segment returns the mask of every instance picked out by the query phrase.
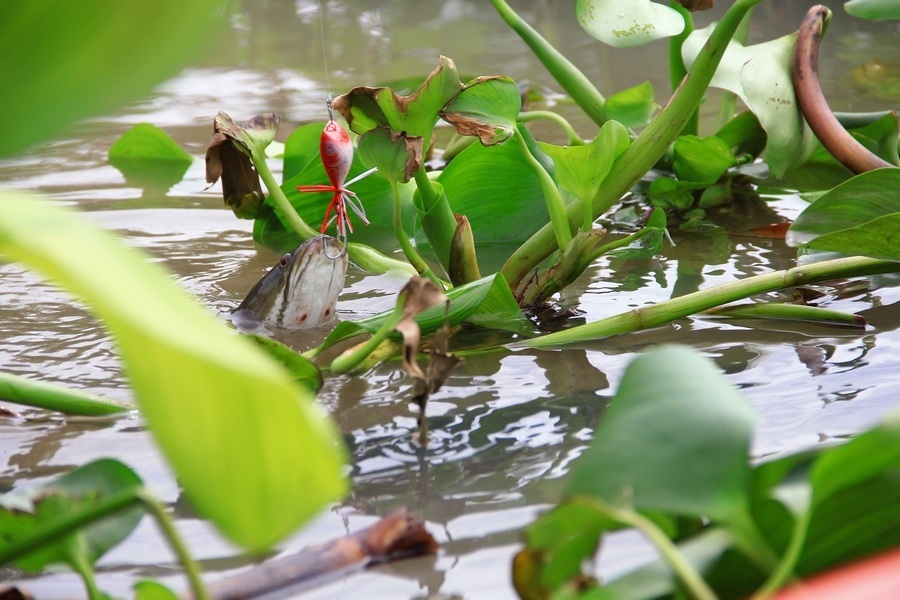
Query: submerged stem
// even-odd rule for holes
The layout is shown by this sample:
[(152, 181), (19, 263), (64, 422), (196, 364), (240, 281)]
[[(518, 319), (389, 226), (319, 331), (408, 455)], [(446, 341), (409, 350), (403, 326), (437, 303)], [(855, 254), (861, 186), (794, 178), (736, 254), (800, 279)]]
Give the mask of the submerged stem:
[(791, 286), (841, 278), (900, 271), (900, 263), (865, 257), (850, 257), (824, 261), (751, 277), (710, 288), (579, 326), (514, 344), (519, 347), (548, 347), (584, 341), (656, 327), (716, 306), (758, 294)]

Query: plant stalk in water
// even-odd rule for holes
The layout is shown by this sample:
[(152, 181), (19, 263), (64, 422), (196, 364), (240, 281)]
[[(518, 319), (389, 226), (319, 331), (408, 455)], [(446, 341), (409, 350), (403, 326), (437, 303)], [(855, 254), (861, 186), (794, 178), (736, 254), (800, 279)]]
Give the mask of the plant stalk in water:
[(758, 294), (792, 286), (849, 277), (855, 277), (896, 271), (898, 262), (862, 257), (848, 257), (799, 266), (786, 270), (751, 277), (717, 286), (610, 317), (601, 320), (514, 344), (517, 347), (549, 347), (586, 341), (660, 326), (679, 318), (683, 318), (714, 307)]

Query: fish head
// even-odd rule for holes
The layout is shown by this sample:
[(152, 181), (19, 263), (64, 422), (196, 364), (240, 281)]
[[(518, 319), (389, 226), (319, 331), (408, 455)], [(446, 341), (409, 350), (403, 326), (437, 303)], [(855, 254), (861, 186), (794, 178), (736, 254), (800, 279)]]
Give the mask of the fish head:
[(274, 266), (257, 282), (234, 312), (234, 316), (243, 321), (248, 320), (262, 324), (269, 328), (292, 330), (316, 327), (332, 319), (338, 297), (343, 288), (348, 261), (340, 243), (332, 236), (320, 235), (304, 242), (292, 252), (284, 254)]

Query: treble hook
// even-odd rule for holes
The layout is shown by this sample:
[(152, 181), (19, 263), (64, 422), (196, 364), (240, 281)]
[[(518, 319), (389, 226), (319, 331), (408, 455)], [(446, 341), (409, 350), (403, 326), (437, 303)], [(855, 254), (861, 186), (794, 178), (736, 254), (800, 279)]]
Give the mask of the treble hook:
[(328, 253), (328, 245), (327, 243), (323, 249), (323, 252), (326, 257), (331, 260), (338, 260), (344, 257), (347, 253), (347, 235), (341, 236), (339, 232), (339, 235), (335, 238), (341, 246), (341, 250), (338, 254), (333, 256)]

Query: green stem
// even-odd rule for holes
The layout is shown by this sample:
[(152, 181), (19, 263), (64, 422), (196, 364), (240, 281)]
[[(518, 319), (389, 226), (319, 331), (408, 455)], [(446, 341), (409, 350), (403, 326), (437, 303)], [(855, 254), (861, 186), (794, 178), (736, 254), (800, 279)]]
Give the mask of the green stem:
[(85, 558), (84, 553), (76, 551), (69, 556), (70, 564), (76, 572), (82, 578), (89, 600), (102, 600), (104, 596), (100, 589), (97, 587), (92, 566)]
[(427, 278), (443, 289), (446, 289), (446, 284), (440, 280), (412, 245), (403, 227), (402, 221), (401, 202), (398, 181), (390, 180), (393, 196), (393, 228), (399, 244), (404, 254), (417, 273)]
[(569, 122), (561, 115), (555, 112), (546, 110), (536, 110), (532, 111), (521, 112), (517, 118), (523, 122), (528, 122), (541, 119), (548, 120), (554, 122), (563, 130), (566, 135), (568, 145), (573, 146), (580, 146), (585, 144), (584, 140), (580, 137)]
[[(721, 129), (734, 118), (737, 95), (724, 89), (720, 103), (717, 131)], [(733, 40), (742, 44), (745, 44), (748, 38), (750, 24), (752, 19), (753, 8), (747, 12), (736, 31)]]
[[(293, 207), (278, 184), (268, 166), (264, 154), (251, 149), (251, 158), (258, 173), (269, 192), (271, 198), (275, 203), (282, 217), (298, 236), (304, 241), (320, 234), (306, 223)], [(379, 273), (394, 271), (400, 271), (411, 275), (415, 272), (408, 264), (386, 256), (366, 245), (355, 243), (348, 243), (348, 253), (350, 260), (360, 268), (368, 272)]]
[(720, 285), (590, 323), (514, 344), (521, 347), (548, 347), (589, 340), (656, 327), (680, 318), (686, 317), (719, 305), (786, 287), (834, 279), (900, 271), (900, 263), (864, 257), (850, 257), (819, 262), (756, 276)]
[(538, 160), (532, 154), (523, 136), (518, 132), (514, 135), (518, 141), (523, 156), (532, 168), (538, 177), (546, 202), (551, 224), (552, 224), (558, 250), (563, 248), (573, 239), (566, 212), (566, 207), (556, 183)]
[(434, 187), (423, 166), (414, 173), (415, 182), (423, 203), (423, 212), (427, 213), (434, 205), (437, 201), (439, 197)]
[[(670, 0), (670, 6), (678, 12), (683, 17), (685, 24), (684, 30), (679, 34), (670, 38), (669, 45), (669, 64), (671, 88), (674, 92), (688, 73), (682, 57), (682, 48), (686, 39), (694, 30), (694, 24), (691, 12), (685, 8), (676, 0)], [(685, 135), (698, 135), (699, 108), (692, 113), (681, 133)]]
[(766, 581), (753, 596), (753, 600), (762, 600), (768, 598), (784, 586), (793, 578), (795, 569), (806, 540), (812, 511), (807, 509), (798, 518), (789, 543), (777, 567), (770, 575)]
[(570, 61), (509, 7), (505, 0), (491, 0), (492, 5), (511, 28), (521, 37), (560, 85), (598, 126), (602, 126), (607, 120), (604, 109), (605, 99), (587, 77)]
[(389, 317), (373, 335), (365, 342), (359, 345), (350, 351), (335, 358), (330, 365), (330, 369), (333, 374), (340, 374), (348, 372), (355, 367), (374, 351), (383, 340), (386, 339), (403, 317), (402, 307), (397, 307)]
[(669, 538), (654, 522), (633, 510), (616, 508), (596, 498), (586, 498), (582, 500), (595, 505), (598, 509), (620, 523), (638, 529), (652, 542), (663, 558), (687, 590), (688, 596), (696, 600), (717, 600), (717, 596), (700, 575)]
[(101, 416), (125, 412), (132, 409), (132, 407), (116, 403), (98, 396), (81, 391), (67, 388), (46, 382), (38, 381), (4, 372), (0, 372), (0, 398), (25, 405), (57, 411), (65, 414), (85, 416)]
[(269, 192), (271, 198), (275, 203), (280, 212), (281, 216), (302, 240), (307, 240), (319, 234), (307, 224), (292, 206), (270, 170), (264, 153), (252, 147), (251, 152), (251, 159), (259, 175)]
[(202, 581), (199, 568), (193, 559), (171, 520), (166, 513), (165, 509), (158, 499), (145, 488), (139, 488), (136, 495), (145, 509), (154, 517), (162, 534), (179, 560), (189, 582), (194, 600), (207, 600), (208, 596)]
[[(762, 0), (736, 0), (720, 21), (679, 87), (666, 105), (617, 160), (592, 204), (594, 218), (605, 212), (651, 169), (679, 135), (690, 117), (699, 106), (727, 45), (746, 12)], [(512, 289), (517, 289), (523, 279), (556, 249), (554, 226), (547, 224), (516, 250), (500, 271)], [(575, 227), (581, 219), (584, 203), (577, 199), (570, 204), (567, 210), (571, 227)]]
[(778, 568), (779, 558), (759, 529), (756, 523), (745, 507), (721, 523), (732, 536), (737, 547), (755, 564), (766, 573), (772, 573)]

